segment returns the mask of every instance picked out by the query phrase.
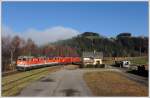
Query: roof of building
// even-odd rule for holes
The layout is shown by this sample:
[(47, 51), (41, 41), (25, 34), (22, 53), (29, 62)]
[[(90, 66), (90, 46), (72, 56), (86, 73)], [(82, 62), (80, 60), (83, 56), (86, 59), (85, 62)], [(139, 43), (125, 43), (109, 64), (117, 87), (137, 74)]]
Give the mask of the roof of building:
[(83, 52), (82, 57), (87, 58), (103, 58), (103, 52)]

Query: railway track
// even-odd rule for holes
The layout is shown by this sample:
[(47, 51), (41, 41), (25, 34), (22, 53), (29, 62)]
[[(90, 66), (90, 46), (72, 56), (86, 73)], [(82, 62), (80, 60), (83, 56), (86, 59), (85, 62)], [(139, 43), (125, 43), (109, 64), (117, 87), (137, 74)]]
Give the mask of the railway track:
[(2, 75), (3, 76), (7, 76), (13, 74), (20, 73), (16, 70), (12, 70), (14, 71), (3, 72)]
[[(55, 71), (61, 68), (59, 67), (61, 66), (55, 66), (48, 68), (38, 69), (36, 69), (40, 71), (38, 71), (34, 70), (32, 74), (32, 71), (31, 74), (25, 75), (23, 75), (23, 76), (13, 80), (7, 82), (6, 80), (5, 83), (2, 83), (2, 96), (10, 96), (15, 95), (24, 87), (31, 82), (39, 79), (43, 77), (49, 73), (51, 69), (52, 70), (56, 70)], [(28, 72), (24, 72), (25, 73), (29, 72), (27, 71)], [(23, 73), (23, 72), (21, 73), (22, 75)]]

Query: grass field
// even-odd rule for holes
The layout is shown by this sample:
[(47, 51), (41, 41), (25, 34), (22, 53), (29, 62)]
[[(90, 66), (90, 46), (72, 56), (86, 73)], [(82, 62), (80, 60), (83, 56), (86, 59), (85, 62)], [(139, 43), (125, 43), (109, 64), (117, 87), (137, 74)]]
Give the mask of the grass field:
[(120, 60), (118, 61), (123, 60), (127, 60), (131, 61), (131, 64), (139, 64), (148, 65), (148, 57), (122, 57), (114, 58), (116, 59), (109, 57), (111, 58), (106, 58), (103, 62), (103, 63), (108, 64), (113, 64), (115, 60)]
[(92, 91), (95, 96), (148, 96), (148, 87), (142, 86), (141, 84), (137, 83), (134, 81), (128, 79), (123, 76), (118, 72), (89, 72), (84, 74), (84, 78), (87, 84)]
[(133, 57), (135, 58), (131, 58), (131, 63), (134, 64), (139, 64), (148, 65), (148, 57)]
[(2, 96), (14, 96), (20, 93), (21, 90), (28, 85), (34, 81), (35, 81), (43, 77), (52, 72), (54, 72), (60, 70), (61, 67), (59, 66), (55, 66), (51, 67), (47, 67), (39, 69), (32, 70), (30, 71), (22, 72), (15, 74), (3, 77), (2, 78)]

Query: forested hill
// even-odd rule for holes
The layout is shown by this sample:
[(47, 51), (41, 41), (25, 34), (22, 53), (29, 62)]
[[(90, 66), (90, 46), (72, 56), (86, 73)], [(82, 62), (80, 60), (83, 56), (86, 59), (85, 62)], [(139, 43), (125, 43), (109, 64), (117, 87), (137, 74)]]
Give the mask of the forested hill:
[(105, 57), (106, 56), (137, 56), (148, 55), (148, 37), (136, 37), (131, 35), (131, 33), (122, 33), (113, 38), (108, 38), (98, 34), (99, 33), (88, 32), (84, 32), (84, 33), (70, 39), (58, 41), (54, 43), (51, 44), (55, 45), (64, 46), (68, 46), (73, 48), (77, 50), (77, 51), (81, 56), (82, 51), (91, 51), (95, 50), (98, 51), (102, 51)]

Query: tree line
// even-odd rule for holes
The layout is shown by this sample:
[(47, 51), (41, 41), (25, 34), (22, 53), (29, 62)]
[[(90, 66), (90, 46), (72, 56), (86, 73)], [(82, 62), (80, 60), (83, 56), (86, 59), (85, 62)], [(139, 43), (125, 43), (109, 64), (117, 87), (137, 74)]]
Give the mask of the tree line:
[(25, 40), (22, 38), (18, 36), (10, 37), (12, 36), (2, 36), (2, 71), (13, 70), (15, 69), (17, 58), (20, 56), (33, 56), (38, 57), (42, 56), (53, 57), (63, 56), (61, 57), (68, 56), (78, 56), (78, 55), (74, 48), (68, 47), (70, 46), (54, 45), (49, 44), (45, 45), (39, 46), (30, 38), (26, 40)]

